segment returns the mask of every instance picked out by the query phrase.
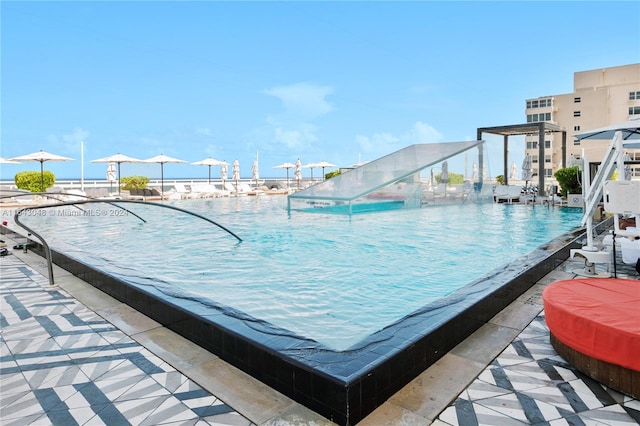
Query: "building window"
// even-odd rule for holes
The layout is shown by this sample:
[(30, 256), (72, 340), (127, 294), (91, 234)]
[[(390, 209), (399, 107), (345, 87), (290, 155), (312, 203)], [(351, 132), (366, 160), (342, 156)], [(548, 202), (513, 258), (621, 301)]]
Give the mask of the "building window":
[(575, 97), (574, 99), (574, 103), (581, 103), (581, 97)]
[(551, 169), (545, 169), (545, 177), (549, 178), (552, 177), (553, 177), (553, 170)]
[(577, 146), (581, 145), (580, 141), (579, 139), (575, 139), (573, 142), (573, 145)]
[(550, 149), (551, 147), (551, 141), (549, 140), (545, 140), (545, 149)]
[(640, 100), (640, 91), (635, 91), (637, 92), (630, 92), (629, 95), (629, 100)]
[(551, 155), (545, 155), (545, 163), (551, 163), (552, 161)]
[(529, 150), (537, 149), (538, 145), (538, 143), (533, 141), (530, 141), (526, 142), (526, 149)]
[(581, 115), (581, 111), (574, 111), (573, 114), (574, 117), (580, 117)]
[(534, 122), (547, 121), (551, 121), (551, 113), (541, 113), (539, 114), (531, 114), (527, 115), (527, 122), (529, 123)]
[(548, 99), (530, 100), (526, 101), (526, 108), (529, 109), (534, 108), (538, 108), (551, 107), (552, 105), (552, 100), (553, 99), (549, 98)]
[(580, 125), (576, 125), (575, 127), (574, 125), (574, 131), (576, 132), (580, 131), (581, 127)]
[(629, 115), (639, 115), (640, 113), (640, 106), (632, 106), (634, 107), (629, 107)]

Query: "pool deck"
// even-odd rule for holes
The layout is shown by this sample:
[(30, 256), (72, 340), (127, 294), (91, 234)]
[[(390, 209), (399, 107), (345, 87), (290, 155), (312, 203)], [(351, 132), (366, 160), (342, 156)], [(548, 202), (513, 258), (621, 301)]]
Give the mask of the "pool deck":
[[(37, 254), (10, 248), (17, 243), (3, 235), (11, 254), (0, 258), (0, 346), (0, 418), (2, 425), (113, 425), (118, 424), (153, 425), (329, 425), (333, 423), (267, 386), (124, 304), (110, 297), (62, 269), (54, 265), (55, 286), (49, 286), (46, 261)], [(363, 425), (518, 425), (527, 424), (568, 425), (640, 425), (640, 402), (604, 387), (575, 370), (556, 354), (551, 345), (543, 314), (541, 291), (553, 281), (574, 278), (583, 265), (580, 261), (565, 262), (538, 282), (532, 288), (398, 392), (358, 424)], [(629, 266), (618, 262), (618, 278), (638, 279), (638, 274)]]

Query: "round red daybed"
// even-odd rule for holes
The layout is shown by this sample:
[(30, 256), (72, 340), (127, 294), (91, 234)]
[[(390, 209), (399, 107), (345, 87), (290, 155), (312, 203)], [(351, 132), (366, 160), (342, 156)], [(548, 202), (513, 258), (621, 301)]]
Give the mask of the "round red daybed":
[(558, 281), (548, 286), (543, 292), (544, 314), (550, 333), (551, 343), (558, 354), (579, 370), (606, 386), (640, 399), (640, 281), (627, 279), (593, 278), (577, 278), (577, 279)]

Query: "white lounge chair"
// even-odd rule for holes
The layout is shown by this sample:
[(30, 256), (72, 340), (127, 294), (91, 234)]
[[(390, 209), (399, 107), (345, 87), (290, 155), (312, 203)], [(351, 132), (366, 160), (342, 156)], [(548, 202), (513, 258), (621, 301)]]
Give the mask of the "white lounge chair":
[(503, 202), (507, 202), (509, 205), (515, 201), (519, 201), (521, 196), (521, 187), (517, 186), (505, 185), (497, 185), (494, 191), (494, 198), (497, 203)]

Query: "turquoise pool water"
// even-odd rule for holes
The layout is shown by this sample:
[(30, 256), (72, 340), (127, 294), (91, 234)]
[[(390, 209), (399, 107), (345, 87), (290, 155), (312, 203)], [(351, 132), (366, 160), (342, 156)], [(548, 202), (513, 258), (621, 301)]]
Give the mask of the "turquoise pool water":
[(174, 204), (215, 220), (242, 238), (241, 242), (209, 223), (175, 211), (152, 206), (125, 204), (127, 208), (146, 219), (147, 224), (108, 205), (94, 205), (82, 207), (93, 213), (80, 215), (71, 208), (22, 218), (25, 223), (41, 233), (51, 246), (135, 285), (156, 287), (167, 293), (190, 299), (209, 300), (319, 342), (335, 350), (343, 350), (387, 325), (530, 252), (539, 246), (579, 226), (582, 211), (578, 209), (496, 204), (466, 204), (343, 216), (296, 212), (288, 216), (285, 196), (265, 196), (181, 201)]

